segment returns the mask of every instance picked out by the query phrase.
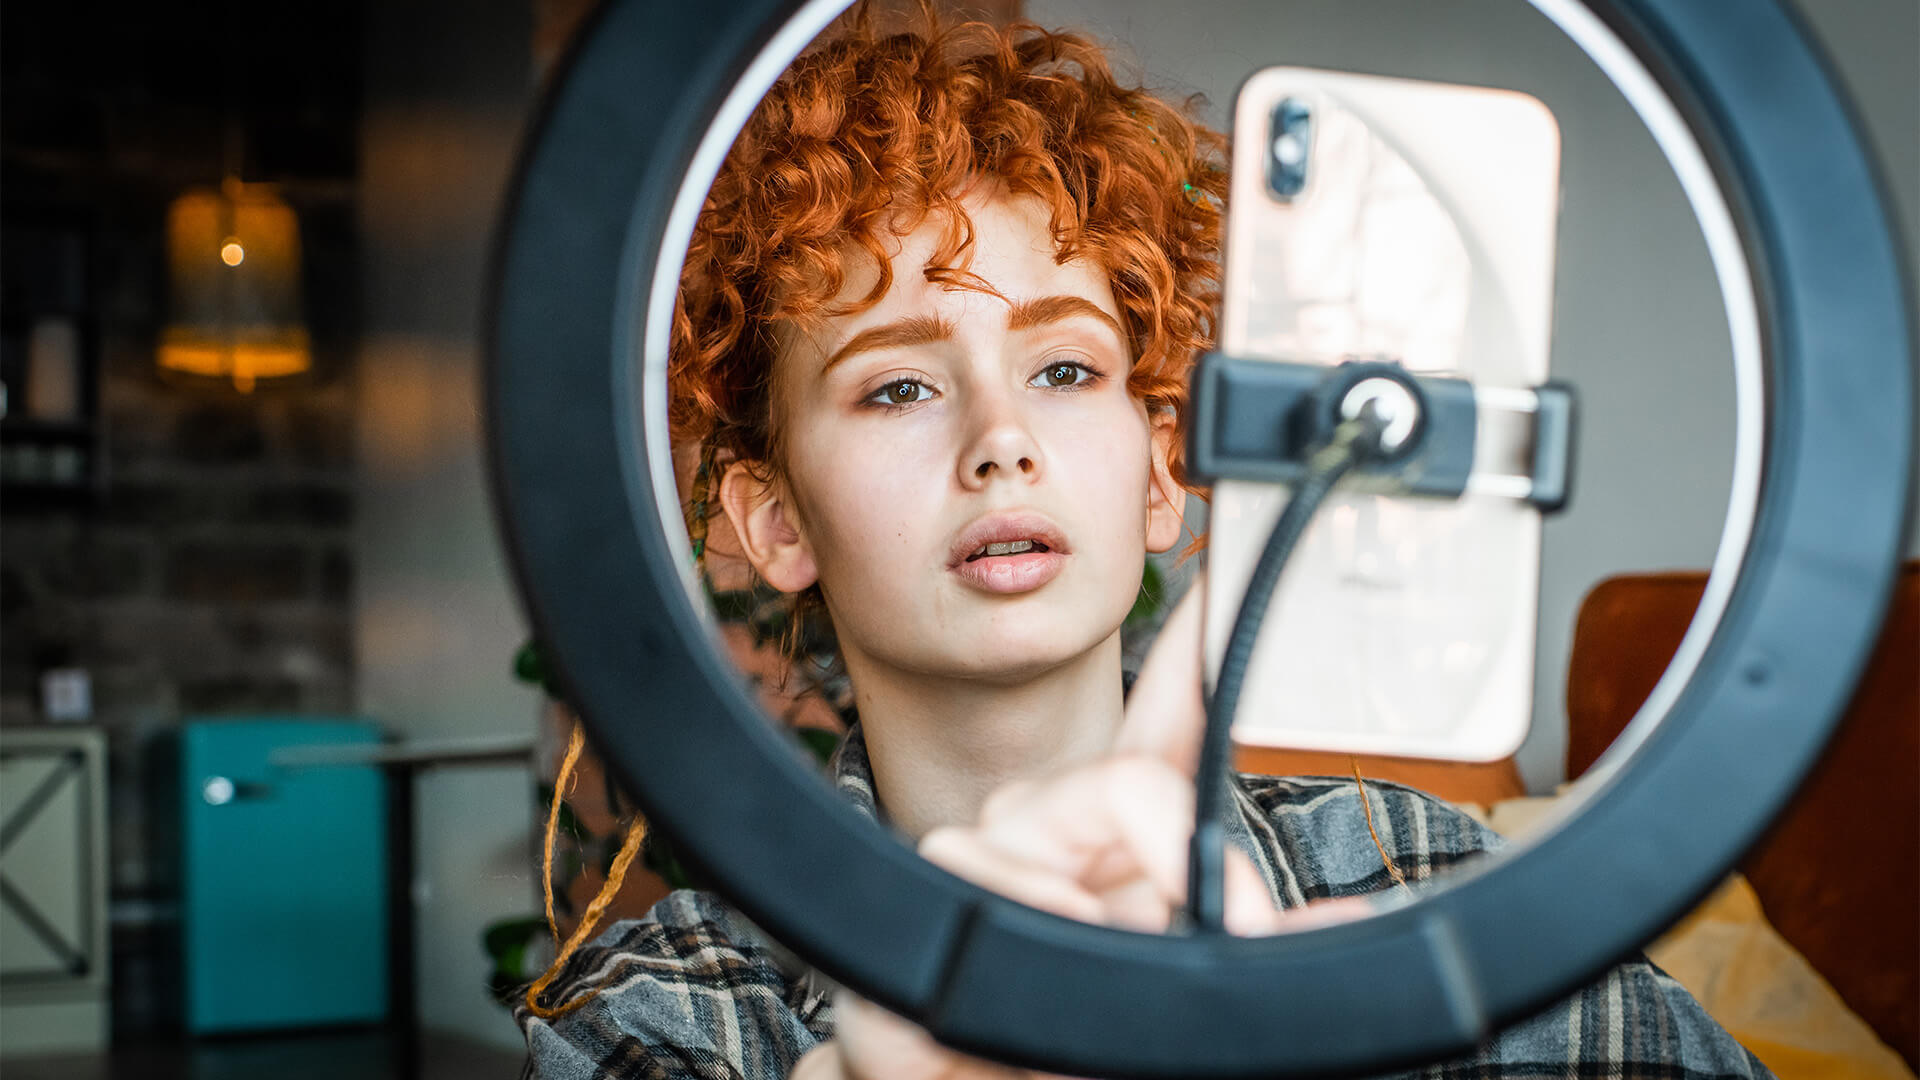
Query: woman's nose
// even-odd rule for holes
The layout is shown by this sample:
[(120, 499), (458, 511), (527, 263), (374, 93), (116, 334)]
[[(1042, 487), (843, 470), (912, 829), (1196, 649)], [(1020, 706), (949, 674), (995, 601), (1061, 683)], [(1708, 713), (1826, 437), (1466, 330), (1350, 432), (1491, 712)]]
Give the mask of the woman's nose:
[(1007, 401), (980, 402), (981, 415), (976, 423), (975, 432), (959, 459), (959, 481), (964, 489), (977, 490), (992, 482), (996, 474), (1005, 473), (1007, 478), (1018, 478), (1030, 481), (1038, 479), (1043, 464), (1040, 448), (1024, 418)]

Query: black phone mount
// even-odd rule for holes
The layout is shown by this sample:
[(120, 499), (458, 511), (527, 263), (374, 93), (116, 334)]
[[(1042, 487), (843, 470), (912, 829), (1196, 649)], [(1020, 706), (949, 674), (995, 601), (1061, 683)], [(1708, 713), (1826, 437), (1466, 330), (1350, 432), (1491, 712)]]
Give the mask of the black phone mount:
[[(1392, 360), (1351, 360), (1334, 365), (1240, 358), (1212, 352), (1199, 360), (1191, 389), (1188, 455), (1189, 476), (1206, 485), (1223, 479), (1293, 485), (1304, 479), (1311, 449), (1324, 443), (1338, 422), (1355, 416), (1364, 401), (1373, 401), (1394, 412), (1387, 451), (1380, 459), (1357, 466), (1344, 482), (1347, 489), (1372, 493), (1456, 499), (1469, 489), (1474, 474), (1482, 411), (1513, 406), (1480, 403), (1472, 383), (1462, 378), (1413, 373)], [(1516, 429), (1526, 444), (1517, 453), (1528, 465), (1523, 498), (1544, 512), (1563, 510), (1569, 498), (1573, 463), (1575, 399), (1570, 385), (1551, 382), (1520, 394), (1524, 416)]]
[(1538, 838), (1360, 922), (1263, 939), (1149, 936), (1081, 924), (1034, 911), (942, 872), (843, 802), (797, 757), (714, 646), (715, 632), (697, 598), (668, 455), (664, 393), (668, 324), (691, 226), (718, 165), (768, 84), (845, 5), (843, 0), (740, 0), (730, 7), (622, 0), (601, 5), (554, 78), (527, 138), (495, 249), (489, 302), (487, 416), (496, 504), (519, 587), (566, 696), (581, 709), (594, 743), (652, 823), (743, 913), (827, 974), (966, 1051), (1056, 1072), (1142, 1077), (1321, 1076), (1377, 1072), (1456, 1055), (1585, 982), (1675, 920), (1721, 877), (1783, 806), (1826, 743), (1876, 638), (1899, 557), (1914, 456), (1910, 295), (1875, 171), (1839, 90), (1788, 6), (1776, 0), (1534, 0), (1589, 50), (1646, 116), (1648, 93), (1679, 120), (1655, 133), (1705, 162), (1706, 179), (1681, 178), (1691, 200), (1732, 222), (1730, 296), (1751, 307), (1757, 369), (1743, 376), (1757, 406), (1741, 419), (1753, 447), (1733, 557), (1713, 575), (1719, 616), (1698, 628), (1689, 671), (1634, 723), (1569, 817)]

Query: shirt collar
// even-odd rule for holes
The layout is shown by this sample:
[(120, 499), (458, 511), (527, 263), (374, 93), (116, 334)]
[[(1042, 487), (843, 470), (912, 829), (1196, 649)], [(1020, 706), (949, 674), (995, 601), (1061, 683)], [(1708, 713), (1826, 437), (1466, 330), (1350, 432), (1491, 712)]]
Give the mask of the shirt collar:
[(877, 805), (871, 764), (860, 725), (857, 720), (852, 723), (829, 762), (828, 769), (835, 788), (863, 815), (876, 820), (885, 821)]

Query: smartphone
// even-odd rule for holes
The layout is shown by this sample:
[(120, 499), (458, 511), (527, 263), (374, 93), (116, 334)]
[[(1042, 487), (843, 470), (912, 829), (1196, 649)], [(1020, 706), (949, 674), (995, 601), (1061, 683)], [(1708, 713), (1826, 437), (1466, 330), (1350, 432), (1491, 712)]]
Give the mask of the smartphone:
[[(1540, 512), (1526, 500), (1526, 477), (1492, 459), (1498, 447), (1523, 444), (1529, 390), (1548, 379), (1559, 161), (1559, 127), (1543, 103), (1517, 92), (1278, 66), (1250, 76), (1235, 99), (1219, 349), (1243, 358), (1333, 364), (1354, 358), (1397, 361), (1412, 371), (1469, 378), (1480, 406), (1474, 477), (1460, 498), (1442, 501), (1338, 491), (1321, 507), (1284, 570), (1259, 637), (1231, 734), (1242, 745), (1473, 761), (1506, 758), (1525, 740), (1531, 712), (1541, 533)], [(1217, 670), (1246, 582), (1289, 493), (1283, 485), (1221, 481), (1211, 500), (1205, 628), (1210, 675)]]

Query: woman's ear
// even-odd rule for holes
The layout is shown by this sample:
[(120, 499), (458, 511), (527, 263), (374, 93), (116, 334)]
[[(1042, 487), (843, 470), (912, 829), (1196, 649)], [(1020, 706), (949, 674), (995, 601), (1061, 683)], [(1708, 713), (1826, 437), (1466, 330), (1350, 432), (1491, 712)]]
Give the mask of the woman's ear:
[(802, 591), (817, 582), (818, 572), (814, 556), (800, 529), (792, 507), (790, 493), (776, 481), (763, 479), (745, 462), (734, 462), (727, 467), (720, 484), (719, 499), (741, 542), (744, 553), (759, 575), (776, 589), (789, 594)]
[(1157, 409), (1150, 412), (1151, 464), (1147, 494), (1147, 514), (1146, 545), (1148, 551), (1158, 553), (1170, 550), (1180, 541), (1184, 527), (1183, 515), (1187, 492), (1173, 478), (1169, 463), (1169, 456), (1178, 437), (1178, 428), (1175, 415), (1171, 410)]

